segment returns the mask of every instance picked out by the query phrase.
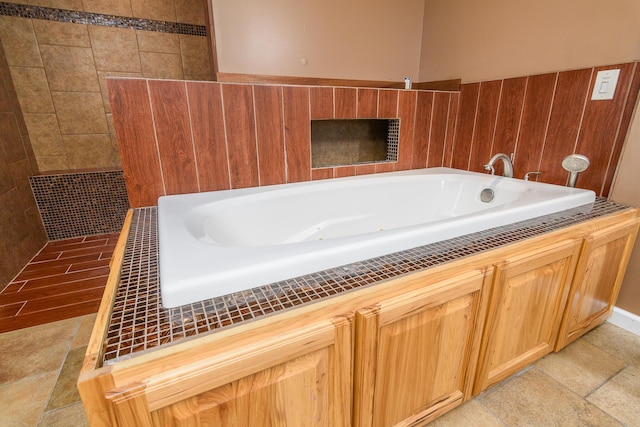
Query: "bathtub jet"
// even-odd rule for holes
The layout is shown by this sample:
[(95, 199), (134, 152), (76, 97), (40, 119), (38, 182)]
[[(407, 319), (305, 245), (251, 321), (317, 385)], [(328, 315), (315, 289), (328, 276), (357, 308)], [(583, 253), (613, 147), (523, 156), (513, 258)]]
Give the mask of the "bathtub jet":
[[(158, 201), (159, 264), (162, 306), (170, 308), (249, 289), (271, 283), (456, 237), (593, 203), (596, 195), (593, 191), (445, 168), (429, 168), (327, 180), (161, 197)], [(490, 202), (480, 195), (488, 189), (494, 193)]]

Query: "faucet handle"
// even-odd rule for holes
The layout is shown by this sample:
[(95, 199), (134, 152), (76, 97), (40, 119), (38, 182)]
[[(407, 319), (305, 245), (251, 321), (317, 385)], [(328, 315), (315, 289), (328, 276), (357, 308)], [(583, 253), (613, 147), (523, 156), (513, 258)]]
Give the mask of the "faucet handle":
[(543, 172), (539, 171), (535, 171), (533, 172), (528, 172), (524, 175), (524, 179), (525, 181), (529, 181), (530, 174), (531, 175), (539, 175)]

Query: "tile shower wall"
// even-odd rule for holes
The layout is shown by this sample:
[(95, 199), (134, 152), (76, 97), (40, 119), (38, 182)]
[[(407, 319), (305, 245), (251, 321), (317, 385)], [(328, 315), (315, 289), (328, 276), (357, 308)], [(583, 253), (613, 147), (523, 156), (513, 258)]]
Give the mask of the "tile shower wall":
[[(567, 154), (580, 153), (591, 158), (591, 166), (578, 177), (578, 186), (594, 190), (599, 195), (607, 197), (640, 89), (640, 69), (636, 62), (501, 80), (464, 84), (459, 93), (358, 88), (254, 85), (134, 79), (113, 79), (108, 82), (131, 207), (154, 206), (159, 195), (255, 186), (424, 167), (445, 166), (482, 172), (484, 163), (496, 152), (514, 153), (515, 177), (522, 178), (528, 171), (541, 171), (538, 181), (565, 185), (568, 173), (561, 168), (561, 161)], [(401, 118), (399, 157), (398, 163), (383, 163), (312, 169), (310, 165), (310, 120), (332, 118), (391, 118)], [(607, 101), (590, 101), (597, 70), (621, 68), (620, 78), (614, 99)]]
[(104, 85), (105, 76), (127, 76), (195, 80), (211, 80), (211, 68), (205, 26), (205, 6), (203, 0), (162, 0), (150, 2), (144, 0), (98, 1), (64, 0), (29, 0), (29, 6), (25, 6), (26, 0), (0, 4), (0, 35), (40, 171), (71, 170), (119, 166), (120, 162), (113, 130), (110, 107)]
[[(578, 153), (585, 155), (591, 160), (591, 166), (577, 178), (577, 187), (591, 189), (604, 198), (609, 192), (640, 89), (640, 66), (635, 62), (599, 67), (494, 81), (465, 84), (461, 87), (459, 112), (453, 151), (452, 167), (481, 171), (484, 163), (497, 152), (514, 153), (514, 167), (516, 177), (521, 178), (529, 171), (541, 171), (537, 181), (565, 185), (568, 173), (561, 167), (561, 160), (569, 154)], [(597, 71), (620, 68), (620, 75), (614, 99), (603, 101), (590, 100)]]
[[(106, 79), (131, 207), (155, 206), (160, 195), (248, 187), (379, 172), (443, 165), (450, 156), (459, 93), (360, 88), (260, 85), (119, 78)], [(312, 169), (310, 155), (310, 120), (325, 118), (398, 118), (400, 122), (398, 161), (328, 168)]]
[(101, 171), (40, 175), (29, 177), (30, 182), (48, 239), (54, 240), (108, 233), (118, 233), (121, 229), (129, 206), (124, 181), (123, 173), (120, 169), (111, 171)]
[(4, 287), (37, 252), (46, 242), (46, 238), (34, 199), (30, 189), (28, 177), (38, 171), (29, 140), (29, 136), (24, 122), (3, 49), (0, 44), (0, 290)]

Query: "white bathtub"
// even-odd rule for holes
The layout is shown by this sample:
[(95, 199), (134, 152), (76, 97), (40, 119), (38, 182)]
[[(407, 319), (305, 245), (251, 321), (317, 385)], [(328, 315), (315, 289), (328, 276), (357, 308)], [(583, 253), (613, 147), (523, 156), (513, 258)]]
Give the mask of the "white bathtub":
[[(158, 202), (160, 281), (163, 307), (173, 307), (248, 289), (270, 283), (455, 237), (592, 203), (596, 197), (592, 191), (501, 177), (446, 168), (424, 169), (273, 186), (161, 197)], [(491, 187), (496, 197), (489, 203), (480, 201), (480, 192)]]

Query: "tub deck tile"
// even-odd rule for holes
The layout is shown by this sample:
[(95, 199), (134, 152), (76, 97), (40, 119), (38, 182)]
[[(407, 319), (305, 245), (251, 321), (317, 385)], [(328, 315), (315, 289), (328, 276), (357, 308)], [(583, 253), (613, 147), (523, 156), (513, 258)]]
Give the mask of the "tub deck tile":
[(448, 240), (318, 272), (252, 289), (169, 309), (162, 308), (159, 282), (158, 263), (157, 208), (153, 207), (135, 209), (123, 260), (120, 279), (104, 347), (103, 364), (108, 364), (152, 350), (159, 346), (175, 343), (185, 338), (232, 326), (241, 322), (309, 303), (357, 288), (475, 254), (622, 210), (627, 207), (598, 198), (589, 212), (581, 207)]

